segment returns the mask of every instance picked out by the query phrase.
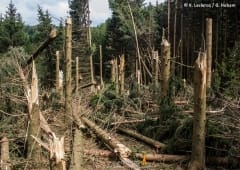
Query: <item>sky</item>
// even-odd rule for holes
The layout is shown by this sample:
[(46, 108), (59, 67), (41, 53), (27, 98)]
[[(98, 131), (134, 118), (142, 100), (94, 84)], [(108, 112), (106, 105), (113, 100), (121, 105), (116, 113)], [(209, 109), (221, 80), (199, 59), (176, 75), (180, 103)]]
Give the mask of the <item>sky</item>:
[[(68, 0), (12, 0), (12, 1), (17, 9), (17, 10), (21, 15), (25, 24), (32, 25), (36, 25), (38, 21), (37, 20), (37, 6), (40, 5), (43, 9), (44, 10), (48, 10), (51, 15), (53, 19), (53, 23), (57, 25), (58, 25), (59, 21), (60, 17), (61, 18), (65, 19), (68, 15)], [(99, 24), (104, 22), (105, 20), (111, 16), (111, 12), (108, 6), (108, 0), (90, 0), (90, 15), (92, 23), (92, 26), (100, 25)], [(7, 9), (10, 0), (0, 0), (0, 14), (4, 15)], [(146, 0), (146, 3), (150, 2), (155, 5), (157, 0)], [(160, 2), (164, 0), (158, 0)]]

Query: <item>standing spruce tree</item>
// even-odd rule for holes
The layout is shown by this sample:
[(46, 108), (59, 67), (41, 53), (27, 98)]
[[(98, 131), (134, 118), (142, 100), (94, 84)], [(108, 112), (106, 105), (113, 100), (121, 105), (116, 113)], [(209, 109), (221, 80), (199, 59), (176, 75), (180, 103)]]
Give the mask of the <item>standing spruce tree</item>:
[(18, 12), (17, 14), (17, 10), (12, 1), (10, 1), (9, 5), (8, 5), (6, 13), (4, 17), (4, 19), (1, 15), (0, 28), (0, 52), (6, 52), (9, 47), (11, 46), (13, 47), (22, 46), (26, 43), (28, 39), (27, 35), (24, 31), (24, 24), (22, 20), (21, 16)]

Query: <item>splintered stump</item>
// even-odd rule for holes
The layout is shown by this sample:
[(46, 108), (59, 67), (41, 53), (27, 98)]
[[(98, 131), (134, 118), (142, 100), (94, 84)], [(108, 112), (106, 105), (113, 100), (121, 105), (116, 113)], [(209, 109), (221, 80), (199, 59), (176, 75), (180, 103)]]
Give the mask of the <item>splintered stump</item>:
[(161, 98), (165, 98), (163, 97), (167, 96), (168, 91), (169, 87), (170, 70), (170, 46), (169, 42), (165, 39), (163, 39), (161, 45), (161, 55), (163, 58), (162, 57), (161, 68)]
[(206, 66), (207, 68), (206, 61), (206, 53), (199, 53), (196, 61), (194, 67), (194, 107), (193, 128), (192, 145), (192, 149), (191, 160), (189, 166), (189, 170), (204, 169), (205, 169), (205, 134), (206, 114)]

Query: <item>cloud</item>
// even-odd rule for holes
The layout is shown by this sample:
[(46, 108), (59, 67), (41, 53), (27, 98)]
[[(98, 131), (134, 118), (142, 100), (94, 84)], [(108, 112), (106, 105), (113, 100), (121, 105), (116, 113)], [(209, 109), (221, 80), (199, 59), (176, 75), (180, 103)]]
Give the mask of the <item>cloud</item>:
[[(58, 19), (63, 18), (64, 20), (68, 14), (69, 9), (68, 6), (68, 0), (12, 0), (16, 7), (18, 12), (20, 13), (22, 17), (24, 22), (29, 25), (35, 25), (38, 23), (37, 18), (38, 18), (37, 13), (37, 6), (40, 5), (43, 9), (44, 10), (48, 10), (52, 17), (53, 17), (53, 21), (54, 25), (59, 23)], [(108, 0), (90, 0), (90, 16), (92, 23), (93, 27), (99, 24), (104, 22), (107, 18), (111, 17), (111, 12), (108, 5)], [(6, 11), (10, 0), (1, 0), (0, 13), (5, 14)], [(146, 0), (146, 3), (150, 2), (154, 5), (155, 4), (157, 0)], [(164, 0), (159, 0), (157, 1), (161, 2)]]

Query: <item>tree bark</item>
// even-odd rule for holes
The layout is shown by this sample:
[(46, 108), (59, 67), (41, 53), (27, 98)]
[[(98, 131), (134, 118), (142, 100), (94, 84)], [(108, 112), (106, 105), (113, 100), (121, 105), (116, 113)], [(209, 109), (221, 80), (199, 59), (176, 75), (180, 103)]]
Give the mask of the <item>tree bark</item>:
[(153, 146), (158, 149), (163, 149), (167, 146), (166, 145), (150, 138), (136, 132), (129, 129), (119, 128), (121, 127), (117, 128), (117, 130), (126, 134), (142, 141), (148, 144)]
[(166, 39), (163, 39), (161, 45), (161, 55), (163, 58), (163, 60), (161, 64), (162, 76), (161, 75), (162, 80), (161, 87), (161, 98), (162, 98), (166, 97), (168, 92), (169, 86), (170, 70), (170, 45)]
[(100, 78), (101, 88), (105, 87), (104, 86), (103, 77), (103, 62), (102, 49), (102, 45), (99, 46), (100, 55), (99, 53), (100, 61)]
[(71, 81), (71, 75), (72, 69), (71, 71), (72, 64), (71, 66), (72, 54), (72, 20), (71, 18), (67, 18), (66, 21), (66, 44), (66, 76), (65, 99), (65, 110), (66, 114), (72, 113), (71, 112), (71, 96), (72, 92)]
[(10, 168), (10, 164), (9, 160), (10, 162), (9, 149), (9, 141), (7, 137), (3, 137), (1, 141), (1, 170), (8, 170), (12, 169)]
[[(175, 155), (159, 154), (145, 154), (146, 160), (149, 161), (154, 161), (167, 162), (171, 162), (184, 161), (189, 159), (189, 157), (184, 155)], [(143, 159), (143, 156), (145, 156), (141, 153), (137, 153), (134, 155), (138, 158)]]
[(76, 85), (75, 94), (78, 95), (79, 85), (79, 57), (76, 57)]
[(120, 93), (118, 94), (123, 94), (124, 92), (125, 78), (125, 57), (123, 53), (120, 57), (120, 64), (119, 75), (120, 83), (120, 87), (119, 90), (120, 88)]
[(206, 44), (207, 50), (206, 48), (207, 52), (207, 88), (210, 88), (211, 87), (212, 71), (212, 20), (211, 18), (207, 18), (206, 21)]
[(201, 169), (205, 169), (205, 134), (206, 114), (206, 71), (207, 67), (206, 58), (206, 53), (200, 53), (199, 51), (198, 57), (195, 63), (194, 78), (194, 111), (193, 126), (192, 147), (191, 162), (190, 160), (189, 169), (192, 170)]
[(34, 103), (33, 103), (30, 117), (29, 124), (28, 135), (27, 140), (28, 144), (27, 151), (27, 156), (28, 158), (32, 158), (35, 161), (39, 161), (41, 157), (40, 155), (41, 151), (41, 146), (37, 144), (35, 140), (31, 136), (40, 137), (40, 110), (38, 104)]

